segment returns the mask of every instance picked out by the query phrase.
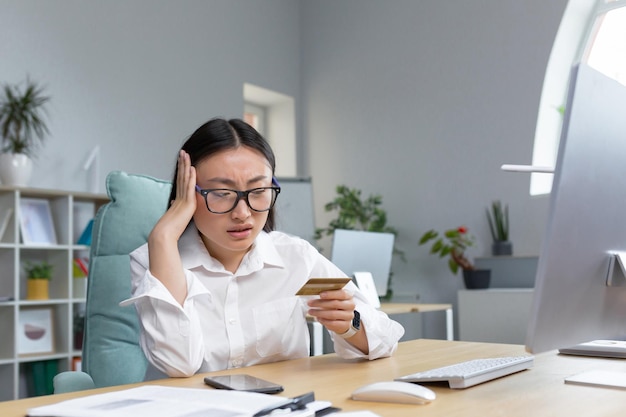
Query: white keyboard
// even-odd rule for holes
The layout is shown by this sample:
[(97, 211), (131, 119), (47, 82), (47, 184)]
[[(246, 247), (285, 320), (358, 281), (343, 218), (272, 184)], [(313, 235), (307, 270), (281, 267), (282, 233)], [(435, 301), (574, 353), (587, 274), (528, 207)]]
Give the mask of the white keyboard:
[(394, 380), (416, 383), (448, 381), (450, 388), (466, 388), (472, 386), (530, 368), (533, 364), (534, 360), (534, 356), (520, 356), (518, 357), (506, 357), (477, 359), (403, 376)]

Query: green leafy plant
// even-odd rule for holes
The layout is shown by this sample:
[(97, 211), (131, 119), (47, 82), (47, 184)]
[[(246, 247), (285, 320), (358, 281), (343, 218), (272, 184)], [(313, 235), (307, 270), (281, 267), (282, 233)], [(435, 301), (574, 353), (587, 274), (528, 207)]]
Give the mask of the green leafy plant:
[(381, 208), (383, 198), (379, 195), (370, 195), (367, 199), (362, 199), (361, 194), (361, 190), (354, 188), (350, 188), (344, 185), (340, 185), (336, 187), (337, 195), (334, 200), (325, 205), (325, 211), (329, 212), (337, 210), (337, 217), (329, 222), (328, 228), (317, 228), (315, 232), (315, 239), (318, 240), (325, 235), (332, 235), (335, 229), (359, 230), (375, 232), (388, 232), (397, 235), (396, 229), (387, 225), (387, 215), (385, 210)]
[(492, 202), (491, 211), (487, 207), (486, 214), (490, 229), (491, 235), (494, 241), (504, 242), (509, 240), (509, 220), (508, 205), (504, 205), (498, 200)]
[(432, 254), (438, 254), (440, 258), (448, 257), (448, 264), (449, 268), (453, 274), (457, 273), (459, 267), (465, 270), (474, 270), (475, 267), (465, 254), (465, 250), (469, 247), (474, 245), (475, 239), (472, 235), (468, 233), (468, 229), (464, 225), (457, 228), (444, 231), (442, 234), (434, 230), (430, 230), (420, 237), (419, 245), (423, 245), (433, 240), (430, 252)]
[[(338, 185), (336, 189), (337, 196), (330, 202), (325, 205), (325, 211), (329, 212), (333, 211), (337, 211), (337, 217), (329, 222), (328, 226), (324, 228), (316, 228), (314, 236), (317, 241), (324, 236), (329, 236), (333, 234), (336, 229), (358, 230), (372, 232), (391, 233), (397, 236), (397, 230), (387, 224), (387, 216), (386, 212), (382, 207), (382, 196), (378, 195), (371, 195), (366, 198), (361, 197), (362, 192), (361, 190), (343, 185)], [(392, 285), (392, 280), (393, 272), (391, 272), (389, 277), (387, 293), (383, 298), (389, 300), (393, 294)], [(405, 256), (403, 251), (394, 246), (393, 254), (398, 256), (405, 262)]]
[(26, 261), (24, 267), (24, 271), (25, 269), (27, 279), (43, 279), (50, 280), (52, 277), (53, 267), (54, 266), (45, 261), (39, 262), (30, 262)]
[(2, 89), (3, 95), (0, 99), (0, 133), (2, 137), (2, 151), (7, 153), (24, 154), (32, 157), (37, 144), (37, 140), (43, 142), (44, 137), (49, 132), (43, 117), (45, 110), (44, 106), (50, 98), (43, 94), (44, 88), (27, 78), (23, 91), (18, 85), (5, 84)]

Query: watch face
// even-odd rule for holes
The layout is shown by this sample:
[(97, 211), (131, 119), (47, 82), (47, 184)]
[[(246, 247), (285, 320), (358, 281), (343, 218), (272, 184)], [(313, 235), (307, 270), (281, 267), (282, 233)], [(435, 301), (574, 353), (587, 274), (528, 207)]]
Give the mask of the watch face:
[(352, 322), (352, 326), (356, 329), (359, 330), (360, 328), (360, 314), (358, 311), (354, 310), (354, 317)]

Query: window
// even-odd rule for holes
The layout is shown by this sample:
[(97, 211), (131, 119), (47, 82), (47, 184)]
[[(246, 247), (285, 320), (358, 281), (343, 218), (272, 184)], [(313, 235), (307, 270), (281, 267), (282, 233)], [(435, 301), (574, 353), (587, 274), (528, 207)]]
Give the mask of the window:
[(249, 124), (257, 130), (263, 137), (267, 136), (266, 127), (267, 107), (248, 102), (244, 102), (244, 121)]
[[(537, 121), (532, 164), (538, 166), (555, 166), (562, 122), (562, 112), (567, 93), (568, 79), (572, 63), (583, 62), (626, 85), (626, 0), (570, 0), (564, 13), (554, 44), (546, 72)], [(551, 190), (553, 174), (532, 173), (531, 178), (530, 195), (548, 194)]]
[(589, 52), (586, 61), (590, 66), (607, 76), (612, 78), (626, 86), (626, 4), (622, 4), (621, 7), (607, 11), (596, 18), (598, 22), (598, 30), (590, 40)]
[(297, 176), (296, 134), (295, 123), (295, 112), (294, 99), (289, 96), (247, 83), (243, 86), (244, 104), (244, 120), (258, 130), (268, 141), (277, 158), (276, 176), (289, 177)]

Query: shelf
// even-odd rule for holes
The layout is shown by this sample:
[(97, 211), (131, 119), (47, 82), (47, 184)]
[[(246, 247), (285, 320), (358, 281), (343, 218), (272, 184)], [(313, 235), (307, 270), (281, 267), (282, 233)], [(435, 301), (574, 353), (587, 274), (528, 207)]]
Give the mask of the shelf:
[[(75, 257), (88, 257), (90, 246), (75, 243), (100, 207), (109, 201), (107, 195), (65, 191), (0, 186), (0, 220), (7, 217), (6, 226), (0, 237), (0, 296), (12, 299), (0, 302), (0, 332), (3, 336), (3, 341), (0, 345), (0, 401), (24, 398), (35, 394), (32, 389), (32, 372), (44, 363), (47, 370), (53, 369), (59, 372), (72, 369), (73, 359), (81, 356), (81, 351), (75, 348), (73, 320), (75, 313), (82, 311), (85, 303), (84, 284), (81, 288), (73, 277), (73, 261)], [(25, 198), (46, 200), (42, 205), (49, 206), (56, 243), (50, 244), (26, 244), (22, 241), (20, 221), (22, 202)], [(26, 300), (26, 279), (23, 266), (26, 261), (45, 261), (53, 265), (53, 276), (49, 283), (50, 296), (45, 300)], [(47, 315), (50, 328), (45, 325), (38, 327), (39, 322), (32, 322), (38, 332), (45, 335), (35, 339), (36, 343), (45, 340), (45, 350), (33, 346), (21, 333), (26, 319), (33, 320), (42, 312)], [(50, 335), (51, 340), (44, 339)], [(53, 376), (47, 375), (48, 380)]]

